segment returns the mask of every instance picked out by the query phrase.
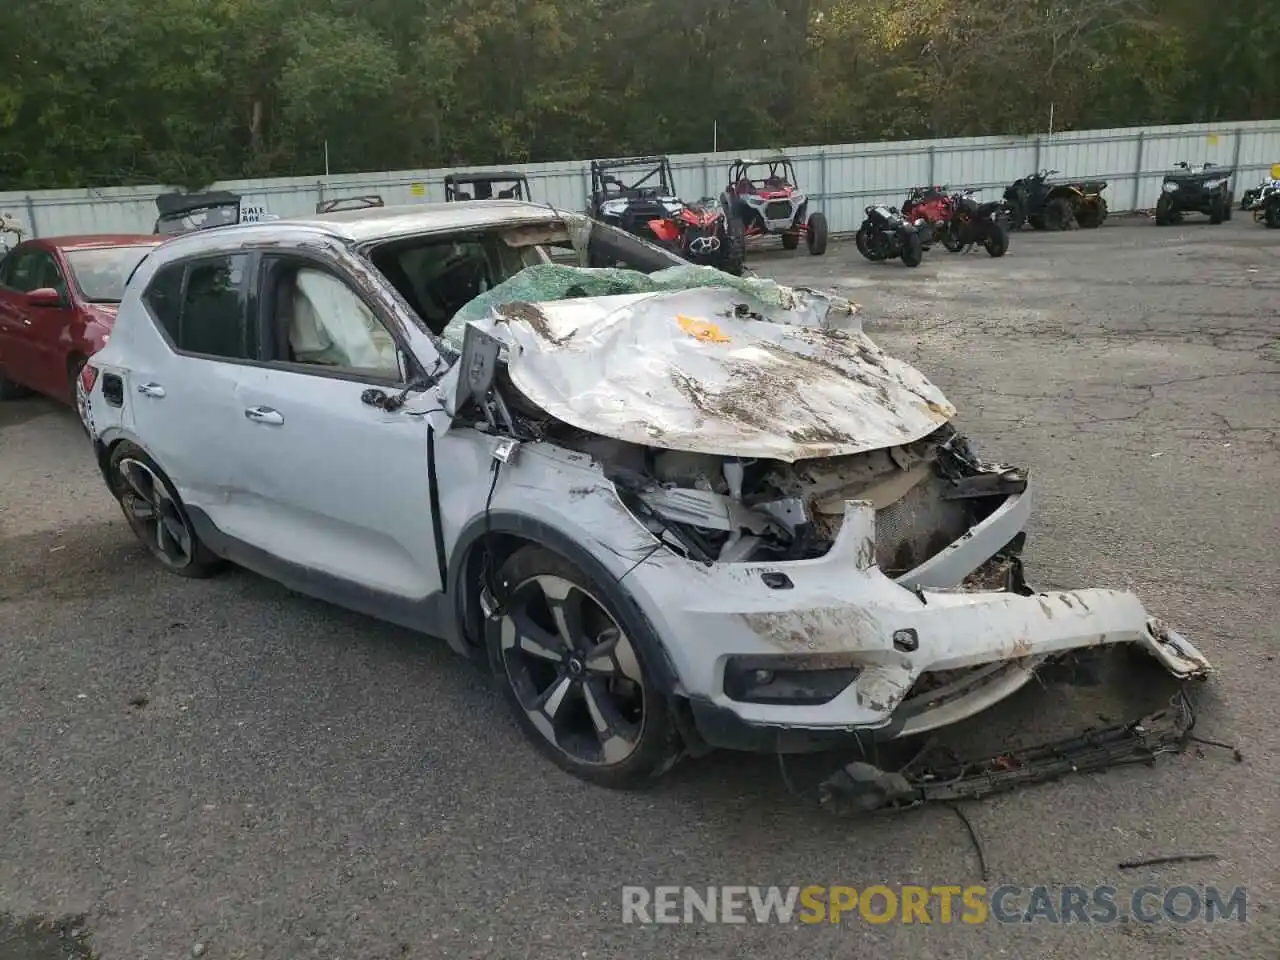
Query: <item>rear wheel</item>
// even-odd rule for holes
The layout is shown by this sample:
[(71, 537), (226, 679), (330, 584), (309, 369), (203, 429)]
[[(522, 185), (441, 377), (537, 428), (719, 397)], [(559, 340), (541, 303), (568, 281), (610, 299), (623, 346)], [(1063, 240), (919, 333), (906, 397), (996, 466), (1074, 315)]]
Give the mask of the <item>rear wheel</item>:
[(1101, 226), (1107, 215), (1107, 206), (1105, 200), (1099, 198), (1096, 202), (1081, 210), (1077, 215), (1076, 219), (1079, 226), (1086, 229), (1095, 229)]
[(984, 242), (984, 247), (992, 258), (1002, 257), (1007, 251), (1009, 243), (1009, 236), (1004, 224), (995, 221), (990, 227)]
[(913, 230), (909, 230), (903, 234), (901, 260), (908, 267), (918, 267), (923, 260), (923, 243), (919, 234)]
[(1210, 223), (1216, 225), (1222, 223), (1225, 218), (1225, 198), (1222, 193), (1218, 193), (1211, 202), (1210, 206), (1209, 217)]
[(724, 234), (723, 238), (724, 250), (722, 257), (721, 269), (725, 272), (735, 276), (741, 276), (745, 269), (745, 228), (742, 221), (732, 214), (728, 214), (724, 222)]
[(631, 632), (644, 626), (626, 624), (594, 582), (567, 559), (538, 546), (528, 546), (514, 553), (497, 572), (505, 609), (491, 651), (509, 705), (519, 725), (535, 746), (564, 770), (592, 783), (614, 788), (635, 787), (666, 772), (678, 758), (682, 749), (665, 703), (655, 689), (641, 650)]
[(964, 245), (961, 241), (962, 228), (956, 221), (952, 220), (941, 225), (939, 229), (941, 242), (946, 250), (953, 253), (961, 251)]
[(1280, 228), (1280, 203), (1273, 202), (1268, 204), (1265, 209), (1264, 220), (1266, 226), (1273, 229)]
[(828, 225), (825, 215), (820, 212), (814, 212), (808, 217), (807, 224), (806, 237), (809, 253), (813, 255), (822, 255), (826, 252), (828, 240)]
[(180, 498), (163, 472), (145, 452), (131, 442), (121, 442), (112, 452), (108, 474), (111, 488), (135, 534), (157, 560), (171, 572), (188, 578), (205, 578), (215, 573), (225, 564), (204, 546), (195, 532)]

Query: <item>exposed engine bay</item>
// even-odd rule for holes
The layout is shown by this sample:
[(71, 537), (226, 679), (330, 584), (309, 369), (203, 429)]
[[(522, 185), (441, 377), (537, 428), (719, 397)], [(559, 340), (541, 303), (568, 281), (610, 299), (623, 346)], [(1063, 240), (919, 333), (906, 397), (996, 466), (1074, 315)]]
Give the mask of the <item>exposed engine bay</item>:
[(967, 440), (947, 424), (912, 444), (858, 454), (785, 463), (780, 461), (730, 458), (692, 452), (646, 448), (620, 441), (587, 435), (556, 437), (558, 443), (582, 451), (599, 460), (625, 503), (663, 543), (681, 555), (700, 562), (734, 562), (812, 559), (826, 554), (837, 536), (848, 499), (869, 502), (876, 511), (876, 564), (889, 576), (904, 574), (955, 541), (992, 512), (1010, 494), (1026, 489), (1025, 471), (979, 460)]

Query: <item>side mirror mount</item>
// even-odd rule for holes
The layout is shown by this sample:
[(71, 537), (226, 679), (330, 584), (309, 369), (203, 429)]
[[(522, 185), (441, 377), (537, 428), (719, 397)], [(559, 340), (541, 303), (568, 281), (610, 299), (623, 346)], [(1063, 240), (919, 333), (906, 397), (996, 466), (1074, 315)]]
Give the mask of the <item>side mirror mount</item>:
[(56, 308), (64, 305), (64, 298), (55, 288), (38, 288), (27, 293), (26, 296), (28, 305), (33, 307)]

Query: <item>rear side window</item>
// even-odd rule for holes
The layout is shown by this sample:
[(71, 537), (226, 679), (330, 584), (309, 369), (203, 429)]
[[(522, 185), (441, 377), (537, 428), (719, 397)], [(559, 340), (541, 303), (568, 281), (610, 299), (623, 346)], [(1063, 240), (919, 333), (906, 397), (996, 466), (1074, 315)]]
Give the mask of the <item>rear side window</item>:
[(257, 360), (256, 338), (250, 320), (248, 289), (250, 254), (233, 254), (166, 266), (155, 275), (144, 296), (147, 306), (180, 351), (230, 359)]

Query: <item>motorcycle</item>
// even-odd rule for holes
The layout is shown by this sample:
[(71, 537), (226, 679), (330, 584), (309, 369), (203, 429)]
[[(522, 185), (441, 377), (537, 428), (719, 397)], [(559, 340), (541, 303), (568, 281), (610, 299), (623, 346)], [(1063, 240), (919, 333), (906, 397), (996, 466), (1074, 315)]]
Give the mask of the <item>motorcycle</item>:
[(898, 256), (907, 267), (918, 267), (922, 261), (924, 250), (933, 243), (934, 235), (929, 223), (922, 217), (909, 222), (895, 208), (882, 205), (873, 205), (865, 208), (865, 218), (855, 235), (855, 243), (860, 253), (869, 261), (878, 262)]

